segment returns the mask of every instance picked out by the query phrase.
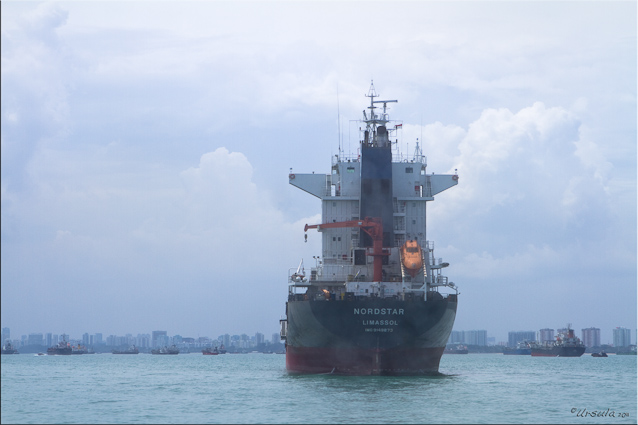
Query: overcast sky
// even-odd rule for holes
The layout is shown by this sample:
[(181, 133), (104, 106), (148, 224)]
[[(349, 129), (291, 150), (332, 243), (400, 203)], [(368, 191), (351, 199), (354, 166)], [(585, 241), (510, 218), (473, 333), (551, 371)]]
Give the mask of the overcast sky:
[(33, 2), (2, 1), (1, 186), (1, 326), (10, 328), (13, 337), (36, 332), (66, 333), (79, 338), (83, 332), (123, 335), (163, 330), (190, 337), (262, 332), (269, 338), (285, 311), (288, 270), (302, 259), (308, 268), (321, 252), (319, 236), (303, 243), (303, 225), (320, 221), (320, 201), (288, 184), (288, 171), (328, 173), (341, 138), (344, 150), (357, 151), (357, 128), (371, 79), (382, 99), (398, 99), (388, 112), (403, 123), (399, 148), (408, 153), (421, 138), (430, 173), (460, 173), (459, 185), (438, 195), (428, 206), (428, 239), (435, 241), (435, 254), (451, 264), (445, 274), (461, 288), (455, 330), (485, 329), (497, 342), (507, 340), (507, 331), (565, 327), (600, 327), (603, 343), (612, 341), (612, 328), (629, 327), (635, 344), (637, 292), (637, 174), (636, 1), (308, 2), (125, 1)]

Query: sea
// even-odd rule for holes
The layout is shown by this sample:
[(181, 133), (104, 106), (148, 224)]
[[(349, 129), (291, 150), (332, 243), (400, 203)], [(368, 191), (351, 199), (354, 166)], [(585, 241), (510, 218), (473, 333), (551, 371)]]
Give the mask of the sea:
[(614, 424), (637, 423), (637, 357), (611, 354), (606, 358), (594, 358), (588, 353), (579, 358), (537, 357), (495, 354), (443, 354), (440, 366), (441, 376), (398, 377), (315, 375), (291, 375), (285, 371), (285, 355), (255, 353), (206, 356), (199, 353), (175, 355), (129, 355), (93, 354), (70, 356), (40, 356), (32, 354), (1, 355), (1, 423), (61, 423), (79, 424), (108, 423), (221, 423), (225, 424), (290, 423), (340, 424), (347, 423), (403, 424), (454, 423), (573, 423), (578, 424), (599, 423)]

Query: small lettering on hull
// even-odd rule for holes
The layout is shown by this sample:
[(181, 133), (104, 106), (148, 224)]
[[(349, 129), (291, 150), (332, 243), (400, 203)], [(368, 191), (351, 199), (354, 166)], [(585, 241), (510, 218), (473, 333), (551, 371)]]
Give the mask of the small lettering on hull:
[(394, 326), (398, 325), (398, 321), (394, 320), (363, 320), (363, 325), (368, 326), (372, 325), (379, 326)]

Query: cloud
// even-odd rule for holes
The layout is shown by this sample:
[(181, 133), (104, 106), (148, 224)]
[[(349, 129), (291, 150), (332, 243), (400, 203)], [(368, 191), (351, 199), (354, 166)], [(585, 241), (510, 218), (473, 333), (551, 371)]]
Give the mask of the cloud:
[(20, 19), (16, 20), (2, 36), (2, 85), (11, 89), (2, 91), (2, 180), (5, 187), (12, 185), (23, 186), (25, 177), (23, 171), (37, 146), (63, 134), (68, 131), (68, 70), (64, 64), (65, 50), (56, 33), (57, 29), (65, 24), (68, 12), (53, 4), (44, 2), (28, 12)]
[[(575, 115), (560, 107), (546, 107), (541, 101), (514, 113), (506, 109), (486, 109), (477, 120), (471, 124), (458, 146), (458, 154), (453, 161), (454, 168), (458, 170), (461, 177), (459, 187), (444, 196), (454, 204), (453, 211), (444, 208), (442, 212), (454, 215), (454, 211), (472, 210), (476, 217), (496, 217), (523, 220), (527, 226), (533, 224), (535, 232), (543, 228), (552, 233), (569, 224), (588, 205), (590, 195), (605, 196), (605, 181), (596, 176), (590, 163), (583, 163), (578, 146), (580, 122)], [(605, 162), (603, 158), (598, 158), (601, 163)], [(455, 137), (461, 134), (457, 131)]]
[[(489, 309), (503, 308), (503, 313), (517, 314), (531, 302), (544, 302), (547, 309), (560, 309), (563, 302), (572, 302), (593, 308), (591, 294), (598, 291), (598, 285), (604, 281), (607, 290), (618, 293), (627, 291), (635, 278), (635, 259), (628, 258), (628, 253), (635, 252), (635, 232), (619, 232), (616, 205), (623, 205), (635, 214), (635, 205), (612, 195), (610, 187), (614, 185), (611, 163), (604, 156), (598, 144), (591, 139), (577, 114), (561, 107), (547, 107), (541, 101), (515, 112), (505, 109), (486, 109), (465, 131), (456, 127), (431, 126), (429, 131), (438, 138), (425, 140), (437, 151), (451, 140), (458, 141), (457, 155), (453, 158), (445, 157), (444, 169), (458, 168), (460, 178), (458, 186), (438, 195), (429, 210), (430, 236), (440, 243), (437, 253), (451, 262), (450, 276), (472, 300)], [(471, 326), (462, 312), (456, 326)], [(486, 318), (486, 327), (499, 328), (497, 320)], [(600, 303), (602, 309), (616, 309), (612, 301)], [(572, 316), (585, 323), (586, 315), (569, 311)], [(504, 305), (499, 294), (511, 294)], [(556, 320), (567, 320), (557, 312), (551, 316)], [(632, 309), (633, 301), (625, 301), (624, 308)], [(558, 296), (545, 299), (541, 294), (554, 294)], [(635, 223), (623, 222), (624, 226), (635, 227)], [(601, 268), (601, 261), (610, 266)]]
[[(320, 221), (318, 215), (288, 223), (263, 190), (253, 180), (252, 166), (244, 154), (221, 147), (202, 155), (197, 165), (177, 173), (161, 168), (144, 168), (134, 171), (115, 160), (120, 153), (117, 148), (103, 151), (93, 162), (80, 167), (69, 166), (70, 158), (48, 156), (40, 165), (39, 190), (31, 197), (19, 199), (2, 225), (23, 230), (28, 222), (39, 223), (40, 234), (19, 233), (13, 236), (20, 239), (3, 258), (3, 294), (21, 305), (35, 287), (44, 288), (43, 297), (32, 303), (43, 311), (47, 311), (49, 300), (61, 297), (89, 298), (100, 301), (74, 306), (75, 312), (83, 312), (89, 318), (81, 322), (99, 328), (99, 318), (114, 314), (113, 326), (124, 329), (126, 320), (137, 321), (147, 327), (162, 326), (186, 332), (193, 328), (187, 316), (165, 323), (160, 312), (172, 309), (175, 302), (199, 312), (205, 306), (215, 311), (216, 317), (234, 318), (233, 324), (223, 321), (214, 326), (215, 332), (242, 332), (246, 329), (260, 329), (267, 332), (277, 324), (262, 328), (263, 323), (282, 314), (287, 292), (286, 270), (298, 264), (305, 254), (307, 260), (320, 252), (318, 237), (303, 245), (303, 223)], [(236, 304), (224, 301), (238, 298), (238, 294), (244, 295), (240, 304), (246, 306), (255, 304), (251, 315), (243, 315)], [(18, 287), (8, 282), (23, 268), (22, 279), (27, 278), (32, 283)], [(140, 302), (152, 304), (154, 312), (138, 317)], [(65, 320), (66, 326), (78, 326), (73, 315)], [(37, 312), (30, 320), (42, 320)]]
[[(544, 300), (533, 288), (573, 295), (584, 306), (604, 282), (618, 293), (635, 294), (636, 262), (636, 70), (635, 3), (599, 3), (454, 3), (418, 2), (396, 3), (389, 15), (351, 3), (291, 3), (282, 8), (256, 2), (250, 10), (225, 2), (108, 4), (97, 2), (46, 3), (12, 2), (2, 4), (2, 321), (18, 322), (28, 333), (42, 328), (39, 312), (81, 296), (84, 305), (75, 306), (87, 331), (120, 332), (103, 327), (136, 325), (121, 332), (147, 331), (159, 325), (167, 309), (182, 309), (177, 323), (160, 324), (170, 330), (211, 334), (202, 324), (215, 309), (243, 333), (279, 317), (287, 294), (285, 270), (320, 253), (319, 236), (301, 244), (303, 223), (320, 221), (320, 201), (290, 187), (285, 179), (291, 166), (297, 172), (330, 172), (330, 159), (341, 148), (356, 155), (359, 122), (370, 79), (383, 99), (399, 99), (390, 109), (391, 118), (401, 120), (400, 153), (411, 156), (418, 140), (428, 160), (428, 172), (460, 174), (459, 185), (437, 196), (428, 209), (428, 237), (437, 243), (437, 253), (451, 263), (448, 274), (462, 289), (466, 305), (459, 312), (458, 329), (474, 327), (485, 306), (507, 299), (512, 308)], [(620, 309), (606, 304), (600, 326), (635, 315), (635, 304)], [(484, 325), (490, 333), (507, 325), (495, 321)], [(110, 308), (117, 309), (121, 324), (111, 321)], [(369, 33), (369, 27), (396, 29)]]

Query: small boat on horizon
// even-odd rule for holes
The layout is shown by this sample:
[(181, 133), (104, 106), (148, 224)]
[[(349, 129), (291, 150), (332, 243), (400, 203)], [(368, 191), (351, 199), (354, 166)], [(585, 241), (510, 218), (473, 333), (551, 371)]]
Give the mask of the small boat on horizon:
[(202, 350), (203, 355), (219, 355), (220, 353), (217, 347), (207, 347)]
[(134, 345), (125, 350), (112, 350), (112, 354), (137, 354), (139, 353), (139, 349)]
[(444, 354), (468, 354), (468, 350), (467, 346), (461, 345), (459, 345), (455, 347), (446, 347), (443, 353)]
[(170, 346), (172, 347), (165, 347), (167, 346), (157, 349), (155, 349), (151, 350), (151, 354), (158, 355), (176, 355), (180, 353), (180, 350), (174, 345)]
[(530, 343), (527, 341), (520, 341), (522, 342), (518, 342), (515, 348), (507, 347), (504, 348), (503, 353), (505, 355), (531, 355), (531, 350)]

